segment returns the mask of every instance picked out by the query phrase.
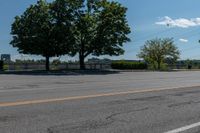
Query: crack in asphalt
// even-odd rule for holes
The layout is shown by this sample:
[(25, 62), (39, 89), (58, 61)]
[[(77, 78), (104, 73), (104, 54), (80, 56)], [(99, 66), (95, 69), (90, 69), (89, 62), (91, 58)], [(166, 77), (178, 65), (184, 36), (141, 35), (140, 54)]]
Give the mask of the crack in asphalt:
[(166, 99), (164, 96), (153, 96), (149, 97), (144, 97), (132, 99), (121, 100), (117, 100), (109, 102), (104, 102), (103, 104), (111, 105), (122, 104), (135, 103), (132, 101), (138, 101), (136, 102), (140, 101), (143, 102), (147, 101), (147, 102), (151, 101), (152, 102), (157, 101), (161, 101), (162, 99), (162, 101)]
[(70, 126), (67, 124), (59, 125), (51, 127), (47, 129), (47, 133), (61, 133), (65, 132), (69, 133), (67, 132), (72, 133), (79, 133), (84, 131), (93, 130), (91, 129), (96, 129), (100, 128), (105, 127), (113, 123), (113, 121), (97, 120), (99, 121), (91, 120), (86, 120), (88, 121), (84, 121), (81, 123), (75, 123), (74, 125)]
[(199, 104), (200, 102), (200, 101), (185, 101), (187, 102), (182, 102), (168, 105), (169, 108), (182, 106), (194, 104)]
[(117, 115), (133, 113), (134, 112), (138, 112), (150, 109), (147, 107), (143, 108), (142, 108), (124, 112), (114, 113), (108, 116), (103, 120), (90, 120), (84, 121), (80, 123), (75, 123), (70, 126), (69, 124), (65, 124), (53, 126), (48, 128), (47, 131), (47, 133), (61, 133), (65, 132), (74, 133), (79, 133), (85, 131), (87, 131), (100, 128), (106, 127), (111, 124), (115, 122), (116, 121), (128, 123), (128, 121), (122, 120), (115, 118), (113, 118), (117, 116)]
[(177, 103), (169, 105), (168, 106), (169, 108), (182, 106), (189, 105), (195, 102), (191, 101), (188, 101), (188, 102)]
[[(131, 113), (136, 112), (144, 111), (149, 109), (149, 107), (144, 107), (146, 108), (142, 108), (134, 110), (124, 112), (114, 113), (106, 117), (106, 120), (111, 120), (109, 119), (113, 120), (117, 120), (114, 118), (115, 117), (122, 114), (127, 114)], [(118, 120), (120, 119), (116, 119)], [(123, 119), (123, 121), (124, 121), (124, 120)]]
[(195, 94), (200, 93), (200, 90), (196, 90), (194, 91), (179, 92), (175, 93), (177, 94), (172, 94), (172, 96), (183, 96), (191, 94)]
[(145, 97), (132, 99), (128, 99), (128, 100), (135, 101), (153, 101), (164, 100), (164, 97), (162, 96), (152, 96), (148, 97)]

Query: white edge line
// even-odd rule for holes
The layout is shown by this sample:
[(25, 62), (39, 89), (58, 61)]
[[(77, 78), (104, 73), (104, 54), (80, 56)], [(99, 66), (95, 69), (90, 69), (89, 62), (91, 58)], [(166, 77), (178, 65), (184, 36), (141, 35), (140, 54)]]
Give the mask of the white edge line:
[(179, 133), (193, 128), (200, 126), (200, 122), (199, 122), (197, 123), (196, 123), (189, 125), (179, 128), (169, 131), (163, 133)]

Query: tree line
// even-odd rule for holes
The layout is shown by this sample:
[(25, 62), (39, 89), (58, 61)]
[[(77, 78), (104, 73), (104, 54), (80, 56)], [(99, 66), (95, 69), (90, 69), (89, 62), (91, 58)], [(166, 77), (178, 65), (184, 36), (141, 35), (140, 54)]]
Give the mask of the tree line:
[(32, 5), (26, 9), (22, 15), (16, 16), (11, 28), (12, 40), (10, 44), (18, 49), (19, 53), (35, 55), (41, 55), (46, 58), (46, 70), (49, 70), (49, 61), (51, 57), (66, 55), (72, 56), (79, 55), (79, 61), (81, 69), (85, 69), (85, 58), (91, 55), (96, 56), (105, 55), (116, 56), (120, 55), (124, 53), (123, 44), (130, 41), (128, 35), (131, 31), (126, 17), (127, 8), (122, 5), (118, 2), (106, 0), (55, 0), (52, 2), (48, 2), (45, 0), (38, 0), (37, 3)]

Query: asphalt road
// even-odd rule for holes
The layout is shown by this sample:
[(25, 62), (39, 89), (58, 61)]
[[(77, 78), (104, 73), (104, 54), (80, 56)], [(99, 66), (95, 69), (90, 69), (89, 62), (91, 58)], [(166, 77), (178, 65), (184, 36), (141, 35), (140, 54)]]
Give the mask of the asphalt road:
[(196, 71), (192, 72), (136, 72), (113, 74), (57, 76), (27, 75), (0, 75), (0, 133), (176, 133), (180, 132), (187, 133), (200, 133), (200, 72)]

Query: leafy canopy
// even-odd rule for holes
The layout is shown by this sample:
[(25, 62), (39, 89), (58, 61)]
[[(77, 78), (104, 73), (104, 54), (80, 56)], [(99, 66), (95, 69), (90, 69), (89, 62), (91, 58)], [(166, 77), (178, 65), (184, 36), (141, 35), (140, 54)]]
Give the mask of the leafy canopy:
[(175, 62), (179, 57), (180, 53), (178, 50), (178, 48), (176, 47), (172, 38), (165, 38), (163, 39), (158, 39), (148, 40), (145, 44), (141, 49), (141, 51), (138, 55), (139, 58), (143, 58), (147, 63), (152, 64), (153, 64), (155, 69), (160, 69), (161, 66), (160, 65), (166, 60), (171, 60)]
[[(128, 35), (131, 31), (126, 18), (126, 14), (127, 8), (123, 7), (120, 3), (112, 1), (104, 0), (76, 0), (73, 2), (76, 6), (78, 2), (79, 7), (75, 10), (75, 14), (74, 16), (75, 20), (73, 23), (73, 27), (74, 31), (73, 33), (76, 41), (75, 41), (73, 53), (79, 54), (80, 64), (81, 69), (84, 69), (84, 59), (89, 55), (99, 56), (102, 55), (111, 55), (109, 56), (117, 55), (115, 56), (120, 55), (124, 53), (123, 46), (123, 44), (129, 41)], [(63, 6), (64, 4), (60, 5)]]
[(36, 5), (31, 5), (21, 16), (17, 16), (12, 26), (11, 34), (13, 35), (13, 39), (11, 42), (12, 46), (17, 48), (20, 53), (26, 54), (30, 54), (41, 55), (46, 57), (50, 57), (64, 55), (66, 54), (74, 56), (74, 55), (79, 54), (80, 62), (82, 68), (84, 68), (84, 59), (89, 55), (99, 56), (102, 55), (120, 55), (124, 53), (123, 44), (129, 41), (128, 34), (131, 32), (126, 17), (127, 8), (123, 7), (120, 3), (114, 1), (104, 0), (56, 0), (48, 4), (45, 0), (39, 0)]
[[(13, 47), (17, 47), (19, 52), (24, 54), (28, 54), (41, 55), (45, 57), (49, 57), (58, 56), (62, 55), (67, 54), (70, 52), (70, 45), (74, 43), (74, 39), (71, 33), (71, 20), (70, 18), (72, 18), (71, 12), (65, 12), (65, 18), (68, 18), (62, 23), (60, 22), (58, 18), (58, 14), (56, 5), (51, 5), (44, 0), (39, 0), (36, 5), (32, 5), (20, 16), (16, 16), (15, 19), (14, 23), (12, 25), (12, 29), (11, 33), (13, 36), (13, 41), (12, 39), (11, 44)], [(70, 9), (65, 9), (68, 10)]]
[(126, 19), (126, 13), (127, 9), (117, 2), (110, 2), (106, 0), (89, 0), (87, 1), (82, 1), (82, 8), (78, 9), (75, 24), (75, 34), (74, 34), (76, 38), (76, 51), (83, 55), (85, 57), (86, 57), (90, 54), (97, 56), (102, 55), (119, 55), (124, 53), (124, 51), (122, 47), (124, 43), (130, 41), (130, 40), (127, 36), (130, 32), (130, 28)]

